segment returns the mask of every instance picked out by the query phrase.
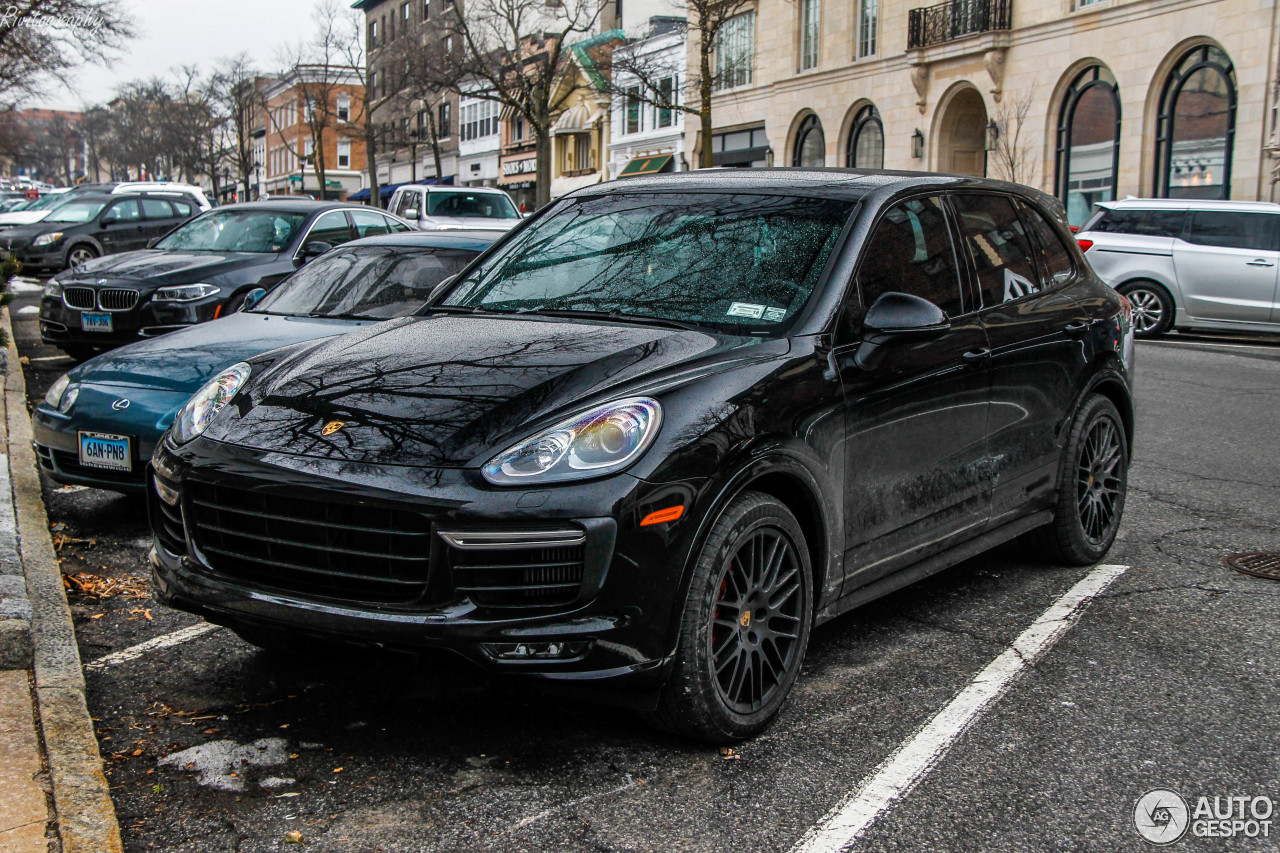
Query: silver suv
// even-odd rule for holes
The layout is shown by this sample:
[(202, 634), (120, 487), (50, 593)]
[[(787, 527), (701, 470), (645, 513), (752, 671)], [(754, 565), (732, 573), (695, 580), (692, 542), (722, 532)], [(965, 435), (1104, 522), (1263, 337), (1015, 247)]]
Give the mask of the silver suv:
[(1257, 202), (1131, 199), (1102, 203), (1076, 235), (1093, 269), (1104, 281), (1132, 300), (1136, 335), (1150, 338), (1174, 328), (1260, 332), (1280, 332), (1280, 303), (1277, 292), (1280, 269), (1280, 204)]
[(508, 230), (523, 218), (506, 192), (497, 188), (437, 186), (407, 184), (397, 187), (387, 210), (410, 222), (421, 230), (475, 229), (488, 230)]

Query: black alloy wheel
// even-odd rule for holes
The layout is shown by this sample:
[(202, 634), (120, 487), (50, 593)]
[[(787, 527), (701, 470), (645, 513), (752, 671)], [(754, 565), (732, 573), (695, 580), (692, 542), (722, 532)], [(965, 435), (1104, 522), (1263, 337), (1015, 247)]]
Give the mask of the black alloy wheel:
[(669, 678), (660, 694), (657, 708), (647, 716), (651, 723), (667, 731), (715, 743), (732, 743), (757, 734), (773, 720), (785, 701), (799, 673), (807, 646), (813, 613), (813, 573), (803, 531), (791, 510), (770, 495), (750, 491), (739, 494), (720, 514), (696, 557), (682, 615), (675, 658)]
[(1094, 393), (1083, 402), (1069, 431), (1060, 466), (1053, 521), (1028, 535), (1027, 542), (1036, 554), (1049, 562), (1061, 565), (1088, 565), (1099, 561), (1113, 545), (1122, 518), (1127, 493), (1128, 441), (1122, 420), (1114, 404), (1103, 396)]

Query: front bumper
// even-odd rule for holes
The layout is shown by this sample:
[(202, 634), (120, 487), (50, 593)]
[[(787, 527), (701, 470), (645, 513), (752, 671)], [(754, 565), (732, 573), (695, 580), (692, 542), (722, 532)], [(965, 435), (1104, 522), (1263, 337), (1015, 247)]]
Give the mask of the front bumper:
[[(112, 347), (163, 334), (188, 326), (214, 319), (219, 312), (224, 295), (220, 293), (203, 299), (187, 302), (154, 303), (149, 294), (140, 294), (137, 304), (126, 310), (80, 309), (69, 307), (61, 297), (47, 296), (42, 298), (40, 308), (40, 322), (41, 338), (44, 343), (56, 346), (64, 344)], [(112, 319), (112, 331), (84, 330), (82, 316), (86, 313), (109, 313)], [(119, 288), (136, 289), (136, 285), (111, 285)], [(63, 286), (84, 286), (71, 283)]]
[[(264, 629), (421, 653), (447, 651), (491, 671), (531, 676), (565, 685), (609, 684), (606, 700), (632, 705), (648, 703), (664, 676), (674, 644), (684, 568), (696, 519), (639, 528), (643, 515), (693, 497), (693, 487), (668, 484), (655, 486), (625, 474), (598, 481), (529, 491), (492, 488), (473, 470), (342, 463), (249, 450), (199, 438), (184, 449), (161, 443), (151, 473), (181, 496), (173, 506), (148, 489), (148, 504), (156, 543), (151, 563), (158, 600), (234, 628)], [(403, 601), (371, 600), (379, 595), (322, 588), (295, 570), (298, 548), (329, 548), (297, 542), (282, 514), (310, 512), (311, 503), (324, 504), (324, 519), (347, 519), (347, 511), (377, 511), (420, 520), (430, 544), (420, 592)], [(464, 554), (458, 544), (467, 533), (526, 534), (547, 530), (582, 532), (581, 557), (562, 551), (550, 556), (565, 563), (538, 563), (503, 575), (504, 588), (476, 584), (476, 575), (544, 551), (479, 551)], [(546, 602), (521, 591), (534, 585), (563, 587), (566, 577), (581, 577), (575, 593)], [(320, 570), (350, 569), (331, 548)], [(234, 557), (269, 539), (276, 551), (259, 550), (251, 562)], [(361, 548), (378, 550), (370, 537)], [(347, 522), (328, 522), (330, 531)]]

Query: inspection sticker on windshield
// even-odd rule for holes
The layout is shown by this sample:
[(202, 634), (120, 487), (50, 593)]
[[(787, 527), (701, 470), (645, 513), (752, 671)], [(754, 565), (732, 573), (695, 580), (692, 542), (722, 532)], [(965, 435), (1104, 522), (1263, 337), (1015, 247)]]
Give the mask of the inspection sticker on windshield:
[(770, 322), (777, 322), (783, 319), (786, 314), (786, 309), (775, 307), (769, 307), (764, 310), (763, 319)]
[(765, 310), (765, 306), (756, 304), (733, 302), (727, 312), (727, 316), (737, 316), (758, 319), (762, 317)]

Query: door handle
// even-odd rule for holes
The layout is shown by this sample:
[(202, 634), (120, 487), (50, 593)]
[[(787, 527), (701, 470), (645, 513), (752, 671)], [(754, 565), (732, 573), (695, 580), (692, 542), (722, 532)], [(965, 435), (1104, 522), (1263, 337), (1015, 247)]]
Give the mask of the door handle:
[(982, 348), (977, 350), (967, 352), (963, 354), (962, 358), (965, 363), (971, 365), (975, 365), (990, 359), (991, 355), (991, 348)]
[(1245, 263), (1251, 266), (1262, 266), (1269, 267), (1274, 266), (1274, 262), (1268, 261), (1264, 259), (1259, 258)]
[(1076, 336), (1083, 334), (1093, 325), (1093, 321), (1085, 321), (1081, 322), (1077, 322), (1066, 325), (1063, 330), (1067, 335)]

